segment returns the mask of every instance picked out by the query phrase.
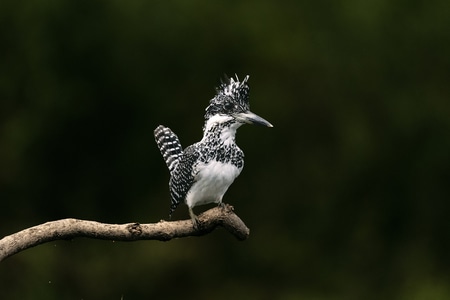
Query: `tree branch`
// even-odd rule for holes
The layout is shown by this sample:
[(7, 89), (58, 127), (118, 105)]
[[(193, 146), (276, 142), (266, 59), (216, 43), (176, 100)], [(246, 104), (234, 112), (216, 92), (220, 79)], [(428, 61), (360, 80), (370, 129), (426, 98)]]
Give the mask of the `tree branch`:
[(84, 237), (107, 240), (122, 241), (153, 240), (168, 241), (174, 238), (180, 238), (190, 236), (201, 236), (209, 233), (214, 230), (217, 226), (222, 226), (239, 240), (244, 240), (248, 238), (249, 234), (249, 230), (243, 222), (233, 211), (233, 207), (229, 205), (213, 208), (198, 216), (200, 222), (198, 230), (194, 229), (191, 220), (173, 221), (169, 222), (165, 221), (161, 221), (157, 223), (145, 224), (136, 223), (120, 224), (108, 224), (92, 221), (69, 218), (49, 222), (25, 229), (21, 231), (5, 237), (0, 240), (0, 261), (19, 252), (38, 245), (55, 240), (70, 239), (78, 237)]

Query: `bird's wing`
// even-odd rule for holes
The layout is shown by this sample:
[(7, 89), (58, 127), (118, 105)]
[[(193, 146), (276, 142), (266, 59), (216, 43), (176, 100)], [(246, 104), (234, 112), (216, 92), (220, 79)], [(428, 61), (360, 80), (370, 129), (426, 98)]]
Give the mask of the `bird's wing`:
[(169, 215), (171, 215), (178, 205), (183, 201), (184, 201), (187, 194), (192, 185), (195, 181), (196, 172), (195, 171), (195, 166), (200, 155), (200, 152), (196, 148), (195, 144), (188, 147), (184, 150), (182, 154), (179, 158), (178, 163), (173, 171), (171, 175), (169, 186), (170, 186), (171, 202), (170, 210)]

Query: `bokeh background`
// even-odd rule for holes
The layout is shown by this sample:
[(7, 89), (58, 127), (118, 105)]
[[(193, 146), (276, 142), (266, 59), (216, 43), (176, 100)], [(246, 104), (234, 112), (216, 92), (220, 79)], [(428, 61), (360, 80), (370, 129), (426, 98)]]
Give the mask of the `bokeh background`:
[[(2, 0), (0, 10), (0, 237), (51, 220), (69, 217), (115, 223), (136, 222), (156, 222), (167, 217), (169, 205), (168, 172), (153, 139), (153, 129), (161, 123), (174, 129), (185, 146), (201, 139), (204, 110), (223, 74), (250, 75), (252, 110), (274, 124), (274, 128), (242, 126), (236, 140), (247, 156), (244, 170), (224, 198), (251, 229), (251, 237), (240, 243), (222, 229), (204, 237), (180, 239), (168, 242), (146, 241), (129, 243), (79, 239), (49, 243), (24, 251), (0, 263), (0, 299), (9, 299), (383, 299), (450, 299), (450, 188), (450, 2), (442, 0), (420, 1), (355, 0), (331, 1), (168, 1), (64, 0), (22, 1)], [(188, 218), (186, 206), (180, 206), (173, 219)]]

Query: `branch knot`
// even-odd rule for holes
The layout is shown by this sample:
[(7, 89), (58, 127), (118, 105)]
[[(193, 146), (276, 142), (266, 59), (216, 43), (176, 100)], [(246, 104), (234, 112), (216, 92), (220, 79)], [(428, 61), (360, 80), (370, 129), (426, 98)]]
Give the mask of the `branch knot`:
[(139, 236), (142, 234), (142, 229), (141, 224), (136, 222), (137, 223), (128, 224), (127, 227), (128, 232), (134, 237)]

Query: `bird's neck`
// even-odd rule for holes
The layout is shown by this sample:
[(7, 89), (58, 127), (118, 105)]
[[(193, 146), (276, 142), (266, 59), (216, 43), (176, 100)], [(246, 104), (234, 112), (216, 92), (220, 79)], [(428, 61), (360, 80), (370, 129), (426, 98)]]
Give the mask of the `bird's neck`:
[(225, 145), (235, 143), (235, 139), (236, 131), (242, 124), (235, 121), (232, 117), (226, 116), (214, 116), (206, 121), (204, 128), (204, 132), (202, 141), (213, 140), (220, 141), (220, 145), (225, 144)]

